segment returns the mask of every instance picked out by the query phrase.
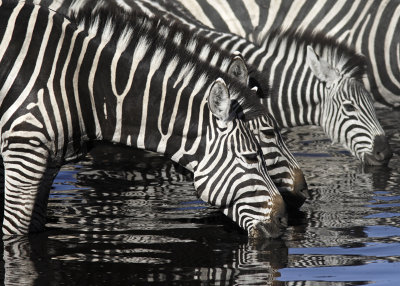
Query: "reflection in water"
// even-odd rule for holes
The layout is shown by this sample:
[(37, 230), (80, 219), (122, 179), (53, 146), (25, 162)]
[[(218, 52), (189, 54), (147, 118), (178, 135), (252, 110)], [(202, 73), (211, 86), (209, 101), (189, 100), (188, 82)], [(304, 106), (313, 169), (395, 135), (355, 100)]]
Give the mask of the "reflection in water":
[(202, 237), (202, 241), (181, 240), (173, 237), (145, 235), (140, 237), (136, 236), (84, 234), (76, 235), (71, 234), (43, 236), (34, 235), (30, 238), (9, 240), (4, 252), (5, 285), (43, 285), (47, 281), (52, 281), (56, 285), (72, 285), (77, 283), (83, 285), (130, 285), (146, 281), (150, 283), (173, 281), (195, 281), (207, 283), (213, 281), (219, 285), (271, 285), (279, 275), (278, 269), (286, 266), (287, 256), (287, 248), (282, 240), (268, 241), (261, 245), (237, 241), (217, 242), (208, 237)]
[(4, 267), (4, 285), (32, 285), (39, 275), (35, 269), (34, 263), (31, 259), (31, 246), (29, 242), (28, 237), (24, 236), (24, 237), (3, 237), (4, 251), (3, 255)]
[(178, 285), (325, 285), (369, 285), (376, 281), (378, 285), (399, 285), (398, 271), (400, 264), (400, 135), (399, 131), (400, 113), (392, 112), (384, 116), (383, 125), (388, 132), (395, 155), (388, 167), (364, 168), (339, 146), (331, 146), (319, 129), (300, 128), (286, 132), (289, 144), (303, 167), (310, 189), (310, 198), (300, 210), (290, 214), (289, 227), (282, 239), (267, 241), (249, 241), (244, 233), (215, 209), (203, 203), (196, 197), (192, 183), (192, 175), (175, 164), (155, 154), (112, 147), (108, 145), (94, 148), (89, 157), (77, 165), (66, 165), (57, 177), (52, 189), (49, 203), (47, 232), (21, 237), (3, 237), (3, 270), (0, 276), (5, 285)]

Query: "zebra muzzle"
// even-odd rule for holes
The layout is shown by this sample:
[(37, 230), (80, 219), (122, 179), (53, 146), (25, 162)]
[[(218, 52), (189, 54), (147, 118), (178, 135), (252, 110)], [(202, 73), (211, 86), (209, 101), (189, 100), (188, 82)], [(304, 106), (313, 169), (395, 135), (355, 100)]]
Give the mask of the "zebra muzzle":
[(284, 232), (287, 226), (287, 220), (286, 216), (281, 218), (275, 219), (271, 222), (261, 222), (256, 223), (249, 233), (249, 237), (251, 238), (260, 239), (270, 238), (272, 239), (280, 237)]
[(309, 198), (308, 186), (303, 173), (300, 169), (295, 169), (293, 173), (293, 185), (291, 190), (289, 191), (282, 191), (280, 192), (288, 208), (293, 209), (299, 209), (304, 203), (307, 198)]
[(364, 163), (367, 165), (375, 165), (379, 166), (383, 165), (387, 165), (393, 154), (387, 138), (383, 135), (378, 135), (380, 136), (375, 136), (373, 143), (373, 148), (372, 153), (364, 155)]
[(249, 237), (257, 239), (274, 238), (278, 238), (283, 234), (286, 229), (288, 225), (288, 218), (286, 209), (285, 205), (282, 199), (276, 201), (271, 212), (271, 216), (269, 220), (259, 221), (254, 224), (253, 228), (249, 230)]

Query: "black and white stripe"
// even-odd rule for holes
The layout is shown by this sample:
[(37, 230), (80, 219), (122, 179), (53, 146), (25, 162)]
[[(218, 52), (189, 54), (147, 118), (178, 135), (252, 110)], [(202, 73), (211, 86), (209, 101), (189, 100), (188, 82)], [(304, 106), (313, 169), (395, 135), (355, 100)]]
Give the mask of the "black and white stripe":
[[(347, 46), (317, 33), (312, 34), (289, 31), (283, 33), (278, 30), (270, 31), (257, 40), (259, 44), (254, 44), (238, 36), (219, 32), (206, 28), (207, 20), (201, 24), (197, 22), (204, 20), (198, 14), (192, 15), (176, 1), (167, 3), (161, 0), (154, 5), (153, 1), (138, 0), (134, 2), (124, 1), (127, 6), (122, 5), (120, 1), (114, 1), (118, 5), (129, 11), (133, 9), (141, 9), (150, 14), (162, 15), (167, 18), (173, 18), (189, 25), (194, 31), (203, 35), (228, 50), (241, 52), (249, 65), (255, 65), (262, 74), (262, 80), (269, 81), (272, 86), (272, 96), (264, 102), (281, 127), (286, 127), (304, 125), (317, 125), (322, 126), (324, 130), (330, 137), (332, 141), (341, 143), (365, 164), (376, 165), (387, 164), (392, 154), (384, 132), (377, 119), (373, 106), (373, 99), (361, 82), (364, 78), (367, 61)], [(223, 11), (224, 16), (230, 19), (235, 17), (224, 3), (217, 11)], [(194, 1), (186, 2), (186, 8), (196, 12)], [(75, 5), (70, 12), (74, 13), (74, 9), (79, 10), (79, 5)], [(213, 3), (215, 8), (220, 6), (218, 1)], [(331, 76), (327, 79), (323, 73), (327, 73)], [(189, 2), (194, 5), (189, 7)], [(186, 13), (185, 17), (180, 16)], [(323, 66), (324, 70), (320, 71)]]
[[(365, 55), (368, 64), (366, 77), (362, 80), (377, 102), (386, 105), (396, 107), (400, 107), (400, 34), (395, 32), (399, 30), (400, 20), (400, 4), (397, 0), (379, 1), (347, 0), (334, 1), (316, 0), (304, 0), (293, 2), (264, 0), (266, 1), (242, 0), (235, 1), (225, 0), (159, 0), (155, 1), (147, 0), (114, 0), (118, 5), (126, 10), (139, 9), (151, 15), (156, 10), (163, 11), (165, 17), (178, 18), (182, 21), (190, 24), (201, 25), (223, 32), (235, 34), (256, 43), (265, 38), (273, 29), (290, 29), (300, 31), (314, 31), (322, 33), (352, 47), (359, 53)], [(86, 1), (79, 0), (69, 0), (61, 1), (57, 0), (52, 4), (55, 9), (65, 9), (71, 1), (75, 3), (77, 7)], [(33, 0), (39, 2), (47, 2), (50, 0)], [(95, 1), (101, 5), (106, 1)]]
[(5, 172), (5, 196), (3, 234), (22, 234), (43, 229), (45, 221), (48, 193), (53, 179), (61, 165), (85, 155), (87, 141), (104, 140), (154, 151), (164, 154), (193, 172), (195, 188), (202, 199), (220, 208), (252, 236), (278, 236), (286, 222), (285, 206), (277, 189), (267, 174), (259, 143), (249, 127), (249, 121), (265, 114), (259, 103), (259, 97), (228, 74), (208, 65), (175, 43), (181, 43), (185, 31), (156, 19), (135, 15), (122, 19), (103, 11), (93, 14), (79, 15), (72, 21), (51, 10), (28, 4), (3, 1), (0, 8), (0, 106), (1, 150)]
[[(259, 120), (256, 124), (262, 132), (258, 129), (254, 132), (260, 134), (262, 149), (267, 164), (268, 172), (284, 197), (286, 203), (291, 207), (297, 208), (301, 206), (305, 199), (307, 190), (307, 185), (305, 181), (304, 176), (296, 160), (287, 148), (276, 127), (275, 121), (270, 115), (266, 115), (263, 120)], [(151, 3), (152, 8), (147, 8), (145, 4), (138, 1), (131, 2), (109, 1), (81, 1), (67, 0), (59, 1), (45, 0), (39, 1), (32, 1), (37, 2), (53, 10), (56, 10), (64, 15), (73, 16), (88, 9), (94, 11), (101, 9), (120, 10), (130, 13), (138, 11), (154, 16), (154, 12), (166, 6), (162, 6), (156, 2)], [(231, 56), (232, 53), (221, 49), (218, 45), (214, 45), (213, 41), (198, 35), (195, 39), (188, 39), (189, 45), (180, 45), (190, 53), (198, 54), (200, 59), (213, 65), (224, 69), (224, 65), (220, 65), (226, 58)], [(162, 5), (174, 5), (174, 2), (162, 3)], [(163, 14), (169, 21), (173, 20)], [(182, 11), (181, 17), (184, 17), (184, 11)], [(268, 92), (263, 90), (262, 95)], [(192, 37), (191, 33), (188, 37)]]
[[(396, 0), (380, 1), (346, 0), (335, 1), (313, 0), (304, 0), (292, 2), (288, 1), (268, 1), (241, 0), (237, 1), (221, 0), (175, 0), (181, 6), (180, 10), (186, 8), (186, 18), (193, 17), (204, 24), (219, 31), (228, 32), (242, 36), (253, 42), (263, 39), (271, 30), (279, 28), (289, 28), (298, 30), (319, 31), (352, 47), (358, 52), (366, 56), (368, 64), (367, 76), (363, 80), (364, 84), (378, 102), (391, 106), (400, 106), (400, 32), (400, 3)], [(118, 0), (119, 3), (131, 1)], [(152, 1), (142, 0), (148, 3)], [(164, 0), (158, 2), (169, 2)]]

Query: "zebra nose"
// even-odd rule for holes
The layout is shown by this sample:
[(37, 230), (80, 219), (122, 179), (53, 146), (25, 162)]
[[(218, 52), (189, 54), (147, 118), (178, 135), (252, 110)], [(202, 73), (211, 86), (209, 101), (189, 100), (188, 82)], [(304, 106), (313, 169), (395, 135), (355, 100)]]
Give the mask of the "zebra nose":
[(288, 225), (288, 217), (285, 205), (284, 200), (280, 197), (275, 197), (274, 204), (271, 211), (271, 220), (267, 222), (268, 221), (258, 221), (249, 233), (249, 237), (258, 239), (261, 238), (277, 238), (281, 236)]
[(375, 136), (373, 144), (373, 155), (375, 159), (379, 162), (383, 164), (387, 164), (392, 156), (393, 154), (390, 147), (388, 140), (385, 135), (378, 135), (380, 136)]
[(303, 173), (301, 169), (298, 168), (294, 170), (293, 175), (293, 187), (292, 191), (288, 192), (283, 192), (281, 193), (284, 200), (289, 209), (298, 209), (302, 206), (305, 201), (309, 196), (308, 187)]
[(296, 169), (294, 172), (294, 179), (295, 177), (294, 186), (294, 193), (299, 195), (303, 197), (303, 203), (306, 198), (309, 198), (308, 187), (305, 177), (301, 169)]

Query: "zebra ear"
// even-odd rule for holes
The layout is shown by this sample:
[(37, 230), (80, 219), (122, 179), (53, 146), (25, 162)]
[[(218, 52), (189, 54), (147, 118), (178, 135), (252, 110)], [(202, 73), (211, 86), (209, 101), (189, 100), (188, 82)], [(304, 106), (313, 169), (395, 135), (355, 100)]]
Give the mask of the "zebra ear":
[(238, 82), (244, 83), (242, 84), (247, 84), (248, 78), (248, 70), (243, 58), (240, 54), (238, 54), (233, 57), (231, 62), (228, 68), (228, 74), (229, 74), (240, 81)]
[(329, 85), (328, 86), (335, 80), (339, 77), (339, 74), (334, 67), (331, 66), (326, 60), (319, 57), (315, 52), (311, 46), (309, 46), (311, 45), (307, 46), (307, 54), (306, 61), (309, 66), (316, 77), (320, 80), (327, 83)]
[(230, 111), (231, 101), (229, 97), (229, 92), (227, 87), (223, 79), (219, 78), (212, 84), (210, 91), (208, 99), (208, 104), (211, 111), (216, 117), (224, 121), (228, 121), (230, 116)]

